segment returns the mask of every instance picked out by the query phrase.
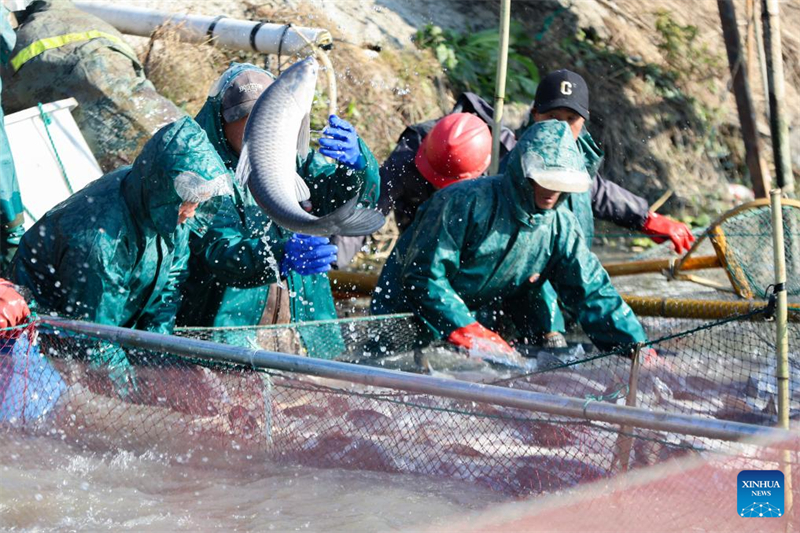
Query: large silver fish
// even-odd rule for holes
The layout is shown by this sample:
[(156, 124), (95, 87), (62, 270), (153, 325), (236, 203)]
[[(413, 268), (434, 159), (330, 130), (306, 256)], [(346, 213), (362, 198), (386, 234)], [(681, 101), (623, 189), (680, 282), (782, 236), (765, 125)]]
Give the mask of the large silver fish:
[(260, 96), (249, 117), (245, 128), (242, 151), (236, 173), (238, 183), (247, 184), (257, 203), (276, 224), (295, 232), (319, 236), (340, 235), (368, 235), (379, 229), (386, 221), (379, 211), (357, 208), (358, 197), (354, 196), (343, 205), (326, 216), (318, 217), (306, 212), (300, 204), (310, 199), (310, 189), (296, 171), (296, 156), (298, 151), (304, 158), (308, 151), (309, 139), (309, 115), (314, 95), (319, 66), (313, 58), (308, 58), (291, 66)]

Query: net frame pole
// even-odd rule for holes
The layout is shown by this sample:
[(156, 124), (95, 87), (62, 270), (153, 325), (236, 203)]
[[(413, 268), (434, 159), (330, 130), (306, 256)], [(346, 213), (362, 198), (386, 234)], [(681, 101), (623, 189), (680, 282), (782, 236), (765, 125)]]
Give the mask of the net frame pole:
[[(727, 274), (733, 290), (738, 292), (740, 286), (750, 286), (746, 278), (741, 272), (741, 268), (736, 269), (736, 265), (730, 264), (720, 248), (721, 241), (718, 236), (725, 236), (720, 227), (728, 220), (738, 216), (749, 210), (770, 206), (771, 199), (767, 196), (741, 205), (726, 212), (712, 222), (684, 255), (678, 259), (672, 268), (672, 278), (678, 280), (684, 280), (706, 285), (721, 289), (721, 286), (713, 281), (683, 273), (684, 265), (689, 265), (695, 254), (706, 239), (710, 240)], [(800, 201), (786, 198), (782, 202), (783, 207), (790, 207), (800, 209)], [(737, 276), (731, 276), (732, 272), (736, 272)]]
[[(773, 238), (776, 306), (775, 320), (776, 330), (776, 355), (777, 359), (776, 372), (778, 399), (778, 419), (780, 427), (787, 430), (790, 428), (789, 419), (790, 410), (789, 393), (788, 330), (787, 322), (788, 312), (786, 287), (786, 273), (781, 189), (777, 188), (770, 190)], [(785, 514), (789, 515), (792, 507), (792, 476), (790, 451), (783, 451), (781, 459), (781, 468), (784, 472), (785, 494)]]
[[(624, 294), (619, 294), (622, 298), (638, 316), (651, 316), (656, 317), (713, 320), (719, 320), (742, 316), (741, 320), (756, 321), (765, 321), (764, 313), (754, 314), (758, 311), (765, 311), (770, 303), (766, 301), (746, 300), (740, 301), (693, 299), (643, 296)], [(790, 308), (792, 312), (787, 321), (795, 323), (800, 322), (800, 308), (794, 305)]]
[(389, 388), (471, 402), (479, 402), (572, 418), (731, 441), (748, 441), (764, 439), (763, 446), (782, 448), (787, 446), (800, 450), (800, 434), (784, 430), (731, 421), (695, 417), (688, 415), (655, 411), (603, 402), (490, 385), (408, 373), (335, 361), (318, 359), (277, 352), (172, 336), (143, 331), (66, 319), (52, 316), (40, 316), (37, 322), (50, 327), (125, 346), (180, 355), (192, 358), (245, 366), (250, 368), (286, 371), (371, 386)]
[[(626, 406), (636, 407), (637, 402), (638, 384), (641, 361), (641, 351), (637, 348), (631, 360), (631, 365), (629, 377), (628, 390), (626, 397)], [(629, 435), (632, 430), (629, 426), (622, 426), (618, 438), (618, 451), (619, 463), (621, 472), (625, 473), (629, 470), (631, 449), (633, 444), (633, 438)]]

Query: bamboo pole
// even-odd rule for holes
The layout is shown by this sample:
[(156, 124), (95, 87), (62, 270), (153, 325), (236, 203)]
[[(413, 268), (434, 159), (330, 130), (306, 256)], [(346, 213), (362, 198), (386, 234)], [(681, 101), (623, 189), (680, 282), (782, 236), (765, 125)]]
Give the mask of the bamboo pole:
[(787, 115), (785, 100), (785, 86), (780, 29), (779, 5), (778, 0), (763, 0), (762, 15), (763, 37), (765, 47), (769, 89), (770, 127), (775, 164), (777, 186), (786, 194), (792, 195), (794, 191), (794, 182), (791, 164)]
[[(632, 428), (628, 426), (621, 426), (617, 443), (619, 464), (621, 472), (625, 473), (629, 470), (630, 456), (634, 438), (630, 435)], [(640, 349), (632, 356), (629, 379), (628, 390), (626, 397), (626, 405), (630, 407), (636, 407), (637, 401), (638, 383), (641, 361)]]
[[(655, 297), (621, 294), (623, 299), (638, 316), (645, 316), (713, 320), (719, 320), (744, 315), (767, 307), (768, 302), (751, 300), (705, 300), (681, 298)], [(793, 323), (800, 322), (800, 307), (792, 307), (789, 321)], [(764, 320), (763, 315), (755, 315), (749, 320)]]
[[(775, 281), (775, 290), (777, 307), (775, 316), (776, 332), (776, 354), (777, 360), (776, 371), (778, 398), (778, 421), (781, 428), (788, 430), (789, 426), (790, 403), (789, 394), (789, 378), (787, 310), (786, 275), (783, 223), (783, 218), (780, 189), (773, 189), (771, 193)], [(784, 515), (791, 516), (792, 500), (792, 483), (791, 454), (783, 451), (781, 460), (784, 477), (785, 506)]]
[[(705, 300), (685, 298), (674, 298), (642, 296), (622, 294), (623, 299), (637, 315), (676, 318), (718, 320), (743, 315), (766, 307), (768, 302), (752, 300)], [(376, 285), (378, 277), (373, 274), (342, 271), (331, 271), (329, 275), (334, 296), (340, 299), (344, 297), (357, 296), (370, 296)], [(793, 323), (800, 322), (800, 307), (792, 307), (788, 320)], [(752, 320), (763, 320), (763, 316), (757, 315)]]
[(335, 74), (333, 66), (326, 52), (320, 48), (314, 47), (315, 55), (325, 68), (328, 93), (329, 99), (328, 114), (333, 115), (337, 114), (337, 104), (338, 94)]
[[(658, 273), (664, 271), (674, 272), (677, 263), (677, 259), (664, 259), (633, 261), (613, 263), (604, 263), (603, 266), (611, 277), (648, 273)], [(720, 268), (721, 264), (717, 256), (702, 256), (698, 257), (689, 257), (680, 264), (680, 271)]]
[[(330, 271), (329, 276), (334, 292), (359, 294), (369, 296), (377, 285), (379, 277), (377, 273), (369, 272), (338, 271)], [(675, 259), (658, 259), (654, 260), (648, 260), (602, 264), (610, 276), (621, 276), (648, 273), (659, 273), (663, 271), (672, 271), (677, 263)], [(690, 257), (681, 263), (679, 271), (684, 271), (719, 268), (721, 266), (717, 256), (702, 256), (698, 257)]]
[(243, 365), (250, 368), (285, 371), (377, 387), (382, 387), (467, 401), (480, 402), (584, 420), (594, 420), (608, 423), (724, 440), (741, 441), (764, 439), (761, 445), (778, 448), (800, 448), (798, 435), (784, 430), (725, 420), (712, 419), (624, 406), (599, 401), (587, 402), (585, 398), (566, 397), (526, 390), (422, 375), (257, 349), (78, 321), (49, 316), (40, 316), (37, 322), (51, 328), (79, 334), (124, 346), (231, 364)]
[(741, 50), (741, 42), (737, 24), (733, 0), (717, 0), (731, 75), (733, 82), (733, 89), (736, 101), (746, 152), (746, 160), (755, 196), (766, 198), (770, 187), (770, 179), (768, 171), (762, 157), (750, 87), (746, 75), (747, 66)]
[(509, 36), (510, 16), (510, 10), (511, 0), (501, 0), (500, 9), (500, 48), (498, 52), (497, 73), (492, 130), (492, 153), (490, 171), (491, 175), (497, 174), (499, 170), (500, 156), (500, 139), (502, 130), (504, 107)]

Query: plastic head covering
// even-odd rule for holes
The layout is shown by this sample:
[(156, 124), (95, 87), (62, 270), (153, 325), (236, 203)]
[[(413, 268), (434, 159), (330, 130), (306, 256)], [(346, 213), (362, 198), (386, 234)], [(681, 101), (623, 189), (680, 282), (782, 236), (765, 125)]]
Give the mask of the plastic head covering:
[(439, 120), (423, 140), (415, 157), (415, 164), (425, 179), (437, 188), (443, 188), (460, 180), (471, 179), (481, 175), (488, 168), (491, 158), (491, 133), (486, 123), (476, 116), (468, 113), (453, 113)]
[(161, 129), (145, 146), (133, 165), (127, 181), (132, 194), (139, 197), (141, 216), (149, 220), (159, 234), (166, 237), (175, 232), (180, 204), (186, 201), (200, 203), (217, 195), (230, 194), (230, 174), (206, 135), (199, 125), (188, 116)]
[(174, 181), (174, 187), (176, 192), (183, 202), (202, 203), (214, 197), (220, 196), (231, 195), (232, 191), (227, 174), (220, 175), (208, 180), (191, 171), (184, 171), (177, 175)]
[(568, 124), (562, 121), (550, 120), (536, 123), (525, 133), (526, 147), (520, 158), (523, 175), (546, 189), (568, 193), (579, 193), (587, 191), (591, 185), (591, 179), (585, 168), (584, 159), (578, 148)]

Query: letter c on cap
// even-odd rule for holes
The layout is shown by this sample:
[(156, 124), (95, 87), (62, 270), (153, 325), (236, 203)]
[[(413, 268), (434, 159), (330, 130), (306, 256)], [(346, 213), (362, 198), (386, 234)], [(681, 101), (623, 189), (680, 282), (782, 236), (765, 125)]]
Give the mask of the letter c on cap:
[(571, 95), (573, 91), (572, 90), (573, 85), (571, 82), (567, 81), (562, 81), (560, 87), (560, 92), (564, 95)]

